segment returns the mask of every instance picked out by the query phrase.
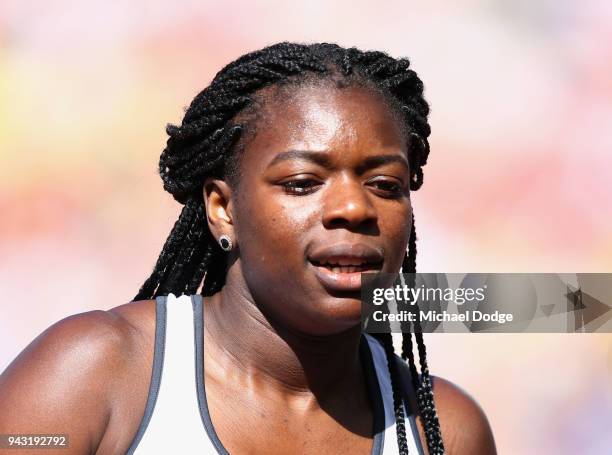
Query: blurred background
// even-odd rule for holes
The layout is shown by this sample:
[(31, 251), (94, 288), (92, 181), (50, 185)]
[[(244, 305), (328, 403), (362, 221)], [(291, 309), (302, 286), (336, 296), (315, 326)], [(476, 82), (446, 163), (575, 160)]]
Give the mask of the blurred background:
[[(167, 122), (180, 122), (184, 109), (221, 67), (244, 53), (281, 40), (326, 41), (408, 57), (424, 82), (431, 107), (432, 149), (422, 189), (413, 195), (419, 240), (418, 271), (430, 272), (612, 272), (612, 2), (558, 0), (422, 1), (249, 2), (188, 0), (173, 4), (166, 1), (45, 1), (0, 0), (0, 372), (36, 336), (55, 321), (77, 312), (109, 308), (130, 301), (150, 272), (181, 207), (162, 188), (156, 166), (166, 139), (164, 128)], [(489, 416), (500, 454), (605, 454), (612, 448), (612, 336), (605, 334), (439, 334), (426, 336), (431, 373), (450, 379), (474, 396)]]

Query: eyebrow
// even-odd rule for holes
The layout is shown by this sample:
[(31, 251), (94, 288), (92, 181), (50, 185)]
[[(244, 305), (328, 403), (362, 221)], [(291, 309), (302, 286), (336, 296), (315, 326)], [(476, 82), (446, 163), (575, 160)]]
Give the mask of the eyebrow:
[[(296, 150), (289, 150), (276, 155), (274, 159), (268, 164), (268, 168), (285, 161), (292, 160), (300, 160), (309, 161), (319, 165), (327, 169), (333, 168), (328, 152)], [(371, 156), (367, 158), (357, 166), (357, 172), (361, 173), (368, 169), (392, 163), (399, 163), (409, 170), (409, 165), (407, 159), (402, 155), (379, 155)]]
[(403, 165), (409, 172), (409, 165), (407, 159), (402, 155), (397, 155), (380, 155), (372, 156), (367, 158), (361, 163), (357, 167), (357, 172), (361, 173), (368, 169), (378, 167), (386, 164), (397, 163)]
[(294, 150), (290, 150), (284, 152), (278, 153), (273, 160), (269, 163), (268, 168), (285, 161), (292, 160), (301, 160), (313, 162), (327, 168), (331, 168), (332, 166), (328, 154), (325, 152), (312, 151)]

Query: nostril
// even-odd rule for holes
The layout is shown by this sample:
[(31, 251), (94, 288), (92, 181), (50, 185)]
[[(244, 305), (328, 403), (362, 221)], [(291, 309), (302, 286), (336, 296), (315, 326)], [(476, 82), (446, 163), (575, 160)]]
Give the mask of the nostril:
[(329, 229), (338, 228), (344, 228), (358, 225), (364, 227), (374, 227), (378, 224), (375, 218), (354, 219), (346, 217), (337, 217), (327, 221), (326, 225)]

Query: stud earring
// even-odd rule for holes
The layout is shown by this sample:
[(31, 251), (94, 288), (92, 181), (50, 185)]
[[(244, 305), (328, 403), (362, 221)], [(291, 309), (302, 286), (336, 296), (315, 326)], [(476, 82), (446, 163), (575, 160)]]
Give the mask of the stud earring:
[(221, 235), (219, 239), (219, 243), (221, 247), (224, 251), (231, 251), (231, 250), (233, 246), (231, 238), (228, 235), (224, 234), (222, 235)]

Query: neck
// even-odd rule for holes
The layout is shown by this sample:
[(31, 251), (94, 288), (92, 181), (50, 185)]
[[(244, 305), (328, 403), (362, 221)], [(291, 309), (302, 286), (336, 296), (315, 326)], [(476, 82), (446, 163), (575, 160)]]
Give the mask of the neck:
[(237, 285), (230, 273), (222, 290), (205, 300), (205, 343), (214, 353), (214, 361), (221, 370), (240, 382), (245, 381), (254, 386), (261, 384), (267, 389), (288, 398), (295, 397), (306, 401), (322, 403), (327, 398), (340, 396), (341, 392), (363, 388), (363, 377), (359, 355), (359, 345), (361, 334), (359, 326), (338, 334), (326, 336), (311, 336), (295, 333), (268, 319), (261, 311), (245, 286)]

